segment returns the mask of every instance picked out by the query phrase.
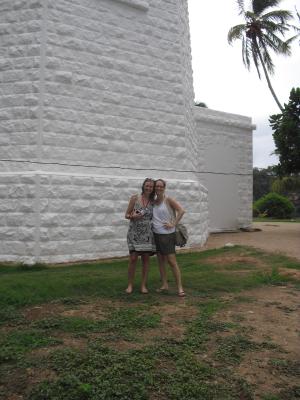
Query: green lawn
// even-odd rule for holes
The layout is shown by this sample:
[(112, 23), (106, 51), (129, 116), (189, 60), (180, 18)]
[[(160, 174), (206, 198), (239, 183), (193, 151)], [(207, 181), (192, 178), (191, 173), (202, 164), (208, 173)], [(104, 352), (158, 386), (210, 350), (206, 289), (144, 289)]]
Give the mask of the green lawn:
[[(178, 255), (187, 296), (184, 300), (177, 296), (173, 279), (170, 273), (170, 291), (166, 294), (159, 294), (154, 290), (160, 285), (156, 261), (152, 258), (149, 282), (149, 295), (141, 295), (138, 290), (140, 272), (138, 267), (136, 291), (131, 295), (125, 295), (127, 268), (127, 260), (59, 266), (36, 265), (31, 267), (22, 265), (0, 264), (0, 399), (51, 400), (175, 399), (182, 400), (202, 399), (207, 400), (254, 399), (255, 388), (243, 377), (239, 375), (237, 368), (248, 352), (272, 351), (276, 346), (270, 341), (254, 342), (243, 328), (240, 320), (234, 323), (213, 319), (216, 313), (236, 302), (249, 301), (242, 295), (243, 290), (272, 285), (292, 285), (296, 290), (300, 290), (299, 282), (294, 278), (281, 275), (280, 267), (300, 270), (300, 263), (282, 256), (276, 256), (245, 247), (237, 247)], [(290, 392), (262, 393), (260, 399), (294, 399), (300, 389), (291, 385)], [(281, 372), (275, 360), (271, 370)], [(200, 357), (204, 352), (208, 352), (206, 360)], [(212, 338), (214, 351), (209, 353)]]

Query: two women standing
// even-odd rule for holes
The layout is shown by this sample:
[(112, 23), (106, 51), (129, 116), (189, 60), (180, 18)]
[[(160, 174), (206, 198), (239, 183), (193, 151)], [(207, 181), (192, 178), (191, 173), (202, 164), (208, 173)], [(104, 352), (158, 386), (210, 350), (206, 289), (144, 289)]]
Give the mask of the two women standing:
[(128, 286), (126, 290), (128, 294), (132, 293), (135, 273), (138, 256), (141, 255), (142, 265), (142, 274), (141, 293), (149, 293), (146, 284), (148, 275), (150, 255), (157, 253), (158, 261), (162, 284), (158, 291), (168, 291), (168, 286), (166, 264), (168, 263), (172, 270), (177, 286), (179, 296), (183, 297), (185, 294), (182, 286), (180, 270), (176, 260), (175, 249), (175, 231), (176, 225), (183, 216), (184, 211), (180, 204), (173, 199), (165, 196), (166, 182), (161, 179), (155, 180), (148, 178), (143, 182), (141, 195), (135, 195), (131, 197), (125, 216), (130, 222), (127, 239), (130, 256), (129, 255), (128, 278)]

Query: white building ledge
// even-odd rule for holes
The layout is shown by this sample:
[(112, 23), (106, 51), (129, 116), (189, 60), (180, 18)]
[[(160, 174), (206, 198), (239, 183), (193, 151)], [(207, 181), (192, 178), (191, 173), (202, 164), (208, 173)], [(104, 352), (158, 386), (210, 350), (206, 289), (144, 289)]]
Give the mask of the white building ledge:
[(198, 121), (215, 124), (219, 125), (228, 126), (245, 129), (251, 131), (257, 128), (251, 121), (252, 118), (236, 114), (232, 114), (220, 111), (194, 106), (194, 114), (196, 121)]

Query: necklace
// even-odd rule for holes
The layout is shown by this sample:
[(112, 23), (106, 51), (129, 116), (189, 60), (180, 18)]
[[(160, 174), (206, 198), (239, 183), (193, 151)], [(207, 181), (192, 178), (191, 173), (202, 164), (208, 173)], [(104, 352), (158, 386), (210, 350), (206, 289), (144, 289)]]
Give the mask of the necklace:
[(142, 205), (145, 209), (148, 205), (150, 200), (148, 199), (146, 199), (146, 202), (143, 194), (141, 197), (142, 203)]

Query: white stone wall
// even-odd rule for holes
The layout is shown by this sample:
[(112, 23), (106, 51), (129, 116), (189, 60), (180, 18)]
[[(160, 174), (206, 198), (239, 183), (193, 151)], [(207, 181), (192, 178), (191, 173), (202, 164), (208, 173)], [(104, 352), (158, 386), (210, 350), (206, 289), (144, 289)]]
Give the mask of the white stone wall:
[[(0, 260), (32, 262), (38, 261), (59, 262), (94, 259), (116, 256), (121, 256), (127, 254), (126, 235), (129, 223), (124, 218), (129, 198), (132, 194), (140, 191), (141, 179), (133, 176), (116, 176), (89, 174), (57, 173), (42, 171), (35, 171), (24, 173), (8, 173), (0, 175), (0, 199), (1, 203), (0, 224), (1, 241), (0, 246)], [(207, 194), (197, 181), (185, 179), (174, 179), (168, 178), (168, 192), (182, 203), (188, 211), (185, 221), (189, 228), (190, 237), (189, 244), (203, 243), (207, 240), (208, 226)]]
[(189, 43), (187, 4), (185, 0), (55, 0), (13, 0), (0, 2), (1, 63), (0, 67), (1, 112), (0, 233), (1, 241), (0, 260), (48, 261), (54, 262), (124, 255), (127, 251), (126, 236), (128, 222), (123, 218), (129, 197), (138, 191), (145, 176), (167, 178), (169, 194), (176, 197), (188, 211), (185, 219), (190, 231), (190, 244), (204, 243), (208, 233), (208, 219), (207, 192), (192, 172), (189, 141), (195, 133), (191, 119), (193, 93)]
[(186, 0), (169, 1), (153, 0), (150, 7), (149, 2), (141, 0), (118, 1), (114, 0), (25, 0), (11, 0), (0, 2), (1, 42), (1, 108), (3, 122), (1, 126), (6, 135), (1, 135), (1, 158), (62, 162), (102, 166), (113, 165), (129, 166), (138, 157), (145, 168), (152, 166), (154, 161), (158, 168), (190, 169), (185, 144), (189, 132), (186, 114), (186, 85), (192, 86), (191, 71), (185, 69), (187, 49), (182, 53), (183, 44), (188, 45)]
[(137, 8), (135, 2), (121, 2), (113, 0), (77, 0), (69, 1), (57, 0), (53, 2), (48, 2), (44, 12), (46, 20), (45, 37), (46, 45), (43, 81), (44, 88), (43, 111), (43, 124), (41, 156), (44, 160), (101, 166), (144, 167), (152, 167), (154, 162), (158, 169), (164, 170), (167, 164), (170, 169), (184, 169), (187, 165), (186, 148), (187, 122), (185, 118), (185, 88), (182, 75), (184, 61), (180, 55), (182, 26), (177, 4), (182, 1), (168, 1), (154, 0), (149, 7)]
[(187, 1), (179, 1), (179, 6), (180, 26), (181, 30), (180, 39), (180, 57), (182, 61), (182, 70), (181, 74), (182, 78), (184, 93), (183, 100), (184, 98), (184, 114), (186, 129), (185, 140), (187, 161), (189, 161), (190, 167), (187, 163), (187, 167), (197, 171), (203, 163), (203, 159), (201, 159), (199, 151), (199, 141), (195, 126), (195, 121), (193, 112), (194, 106), (194, 95), (193, 82), (191, 78), (192, 74), (190, 38)]
[(255, 127), (251, 124), (251, 118), (234, 114), (226, 113), (199, 107), (194, 108), (198, 136), (200, 142), (199, 146), (202, 152), (204, 161), (201, 168), (198, 171), (199, 180), (203, 183), (208, 190), (209, 212), (210, 219), (209, 228), (211, 232), (229, 230), (248, 227), (252, 224), (252, 132)]
[[(187, 211), (184, 220), (188, 227), (190, 235), (189, 245), (204, 244), (208, 235), (209, 211), (205, 152), (210, 145), (209, 130), (219, 139), (224, 132), (223, 125), (214, 121), (215, 113), (208, 121), (206, 116), (197, 129), (194, 117), (192, 75), (188, 23), (187, 0), (1, 0), (0, 8), (0, 260), (35, 262), (39, 261), (56, 262), (127, 255), (126, 235), (128, 223), (124, 218), (129, 196), (138, 192), (145, 177), (164, 178), (168, 183), (168, 194), (178, 199)], [(249, 216), (249, 176), (239, 182), (239, 221), (246, 221)], [(249, 141), (246, 147), (246, 163), (243, 167), (243, 152), (238, 153), (238, 168), (249, 169)], [(242, 142), (249, 127), (247, 122), (245, 127), (234, 131), (233, 139)]]
[(18, 260), (25, 256), (31, 259), (35, 256), (36, 230), (36, 224), (38, 212), (36, 208), (36, 192), (35, 188), (36, 184), (34, 176), (15, 174), (6, 174), (0, 173), (0, 227), (0, 259), (7, 261)]
[(0, 159), (32, 159), (36, 157), (37, 145), (39, 141), (39, 129), (40, 117), (39, 113), (40, 93), (41, 54), (42, 24), (42, 14), (41, 1), (31, 0), (26, 1), (2, 0), (0, 4)]

